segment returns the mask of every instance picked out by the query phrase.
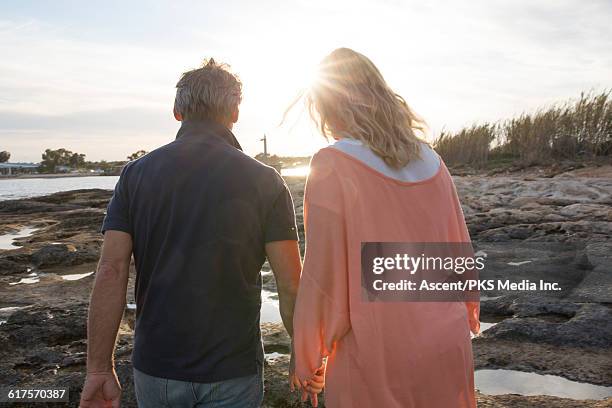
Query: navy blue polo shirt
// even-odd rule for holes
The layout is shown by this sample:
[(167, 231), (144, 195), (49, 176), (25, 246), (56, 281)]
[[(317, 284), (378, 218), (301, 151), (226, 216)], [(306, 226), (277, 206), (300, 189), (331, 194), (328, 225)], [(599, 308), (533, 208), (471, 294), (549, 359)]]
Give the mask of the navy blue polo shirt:
[(265, 242), (298, 239), (293, 204), (288, 188), (276, 170), (244, 154), (231, 131), (223, 126), (211, 121), (184, 121), (174, 141), (125, 166), (117, 184), (101, 230), (116, 230), (131, 233), (136, 271), (136, 312), (133, 366), (148, 375), (178, 380), (209, 383), (254, 374), (264, 361), (260, 329), (261, 283), (260, 271), (265, 259)]

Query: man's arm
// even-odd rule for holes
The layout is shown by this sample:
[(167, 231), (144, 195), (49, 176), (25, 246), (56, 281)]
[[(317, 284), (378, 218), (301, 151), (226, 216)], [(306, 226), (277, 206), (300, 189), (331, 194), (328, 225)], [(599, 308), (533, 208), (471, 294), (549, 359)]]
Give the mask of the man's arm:
[(132, 250), (132, 240), (130, 234), (119, 231), (110, 230), (105, 233), (103, 246), (90, 301), (88, 323), (87, 377), (81, 398), (81, 407), (93, 407), (105, 402), (112, 402), (112, 407), (118, 407), (121, 393), (119, 384), (114, 369), (113, 357), (116, 339), (120, 323), (125, 309), (127, 288)]
[(281, 317), (284, 325), (290, 336), (293, 337), (293, 315), (301, 271), (301, 260), (298, 242), (294, 240), (287, 240), (285, 241), (275, 241), (266, 243), (265, 248), (267, 256), (276, 280), (279, 298), (279, 305)]

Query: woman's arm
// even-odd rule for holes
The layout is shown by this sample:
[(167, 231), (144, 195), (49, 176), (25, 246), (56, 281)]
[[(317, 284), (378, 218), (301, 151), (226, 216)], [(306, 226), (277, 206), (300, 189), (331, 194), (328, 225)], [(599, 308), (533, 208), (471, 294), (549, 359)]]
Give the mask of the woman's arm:
[(304, 199), (304, 216), (306, 239), (306, 251), (294, 317), (294, 347), (296, 359), (296, 374), (301, 381), (311, 380), (316, 372), (321, 369), (323, 358), (332, 354), (338, 341), (350, 330), (347, 259), (347, 239), (343, 208), (342, 190), (336, 174), (333, 170), (332, 163), (319, 153), (312, 160), (311, 171), (306, 187)]

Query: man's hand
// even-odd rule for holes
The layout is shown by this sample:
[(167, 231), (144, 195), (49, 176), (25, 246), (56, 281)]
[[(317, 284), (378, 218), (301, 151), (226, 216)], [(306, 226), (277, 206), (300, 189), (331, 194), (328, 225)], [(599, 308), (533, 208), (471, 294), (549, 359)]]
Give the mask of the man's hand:
[(115, 372), (113, 372), (89, 373), (88, 372), (81, 396), (79, 408), (120, 408), (121, 387)]
[(292, 350), (290, 359), (289, 374), (289, 380), (290, 388), (291, 392), (293, 392), (297, 389), (301, 389), (301, 385), (300, 381), (295, 373), (295, 355), (293, 349), (293, 344), (292, 346)]

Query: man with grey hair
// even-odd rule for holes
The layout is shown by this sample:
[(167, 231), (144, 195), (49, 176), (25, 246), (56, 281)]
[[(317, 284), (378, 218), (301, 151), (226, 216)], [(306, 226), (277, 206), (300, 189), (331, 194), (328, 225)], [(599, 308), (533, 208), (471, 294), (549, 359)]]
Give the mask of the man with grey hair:
[(102, 226), (104, 242), (92, 293), (89, 312), (87, 376), (81, 398), (81, 407), (108, 406), (118, 407), (121, 393), (113, 362), (115, 341), (125, 306), (130, 262), (133, 253), (136, 272), (135, 290), (136, 310), (133, 361), (136, 395), (140, 407), (174, 406), (258, 407), (263, 399), (263, 351), (260, 332), (261, 268), (267, 256), (275, 275), (279, 294), (281, 318), (291, 336), (293, 311), (301, 267), (293, 205), (288, 188), (276, 171), (244, 154), (231, 129), (238, 118), (241, 99), (241, 82), (227, 67), (210, 59), (200, 68), (184, 73), (177, 85), (174, 115), (182, 124), (174, 141), (126, 165), (122, 172)]

